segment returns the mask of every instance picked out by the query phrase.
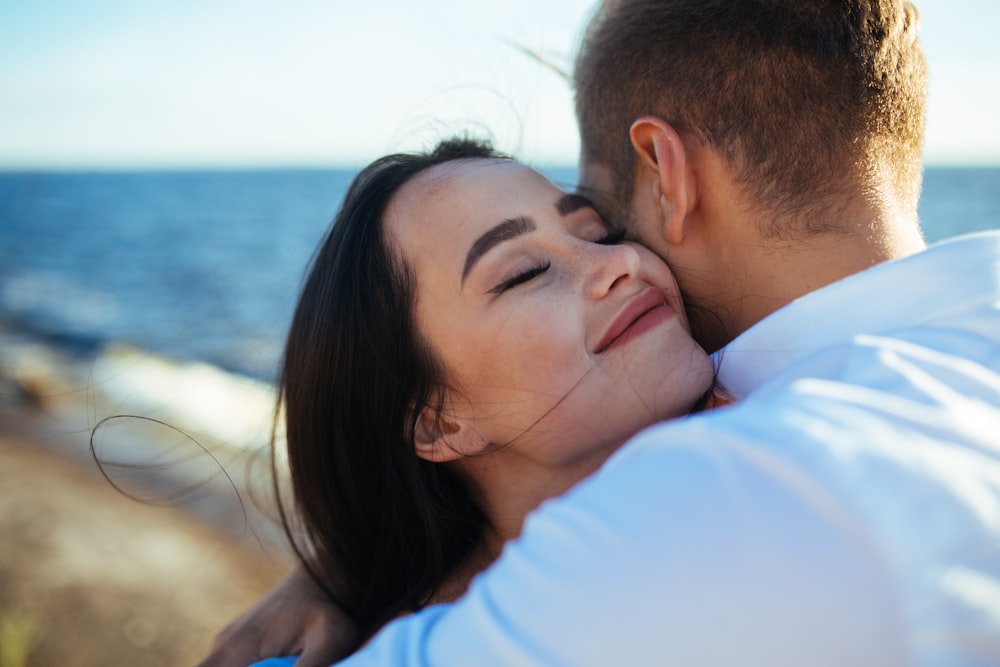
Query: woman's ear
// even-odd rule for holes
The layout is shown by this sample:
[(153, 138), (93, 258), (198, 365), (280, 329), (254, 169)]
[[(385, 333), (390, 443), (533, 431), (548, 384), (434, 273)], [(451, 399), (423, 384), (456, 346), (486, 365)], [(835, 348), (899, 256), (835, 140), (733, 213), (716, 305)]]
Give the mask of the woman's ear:
[(635, 121), (630, 128), (630, 138), (637, 155), (639, 176), (636, 185), (638, 196), (645, 192), (651, 199), (648, 209), (656, 212), (663, 239), (672, 245), (682, 243), (688, 231), (688, 214), (693, 201), (692, 177), (688, 170), (687, 152), (683, 139), (670, 123), (656, 116), (643, 116)]
[(477, 431), (460, 419), (453, 420), (444, 416), (439, 410), (424, 407), (418, 416), (415, 433), (415, 450), (418, 457), (431, 462), (442, 463), (481, 453), (485, 450), (485, 442)]

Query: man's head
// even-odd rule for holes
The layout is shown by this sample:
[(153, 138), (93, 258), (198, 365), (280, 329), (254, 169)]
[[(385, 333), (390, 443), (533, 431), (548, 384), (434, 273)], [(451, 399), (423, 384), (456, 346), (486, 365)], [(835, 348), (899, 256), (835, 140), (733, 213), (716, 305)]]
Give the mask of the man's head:
[(634, 194), (643, 156), (629, 130), (640, 117), (660, 118), (689, 146), (705, 147), (719, 159), (755, 214), (760, 238), (790, 241), (809, 234), (832, 231), (830, 209), (845, 197), (890, 198), (897, 208), (915, 211), (919, 194), (927, 69), (916, 34), (918, 13), (906, 0), (606, 0), (596, 13), (584, 37), (575, 68), (576, 107), (582, 142), (583, 185), (602, 184), (614, 198), (608, 202), (622, 212), (635, 202)]

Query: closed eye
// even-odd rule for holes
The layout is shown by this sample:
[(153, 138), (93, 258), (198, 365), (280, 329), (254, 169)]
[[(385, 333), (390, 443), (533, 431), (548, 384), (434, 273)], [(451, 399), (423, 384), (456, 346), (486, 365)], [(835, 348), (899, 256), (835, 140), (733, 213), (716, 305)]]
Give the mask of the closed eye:
[(621, 243), (625, 238), (625, 230), (622, 228), (609, 231), (606, 235), (596, 240), (595, 243), (603, 245), (615, 245)]
[(491, 294), (500, 294), (512, 288), (527, 282), (544, 273), (550, 268), (551, 262), (547, 262), (543, 265), (531, 268), (516, 275), (502, 282), (487, 292)]

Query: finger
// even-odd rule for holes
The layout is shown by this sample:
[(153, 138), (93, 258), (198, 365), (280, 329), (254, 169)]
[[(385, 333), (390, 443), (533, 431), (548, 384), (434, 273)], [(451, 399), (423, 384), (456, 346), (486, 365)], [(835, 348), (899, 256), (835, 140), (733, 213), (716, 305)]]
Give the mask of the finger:
[(331, 650), (331, 646), (326, 646), (315, 644), (310, 644), (295, 663), (295, 667), (327, 667), (331, 665), (339, 659), (337, 651)]
[(220, 644), (216, 643), (212, 648), (208, 656), (198, 663), (195, 667), (246, 667), (263, 658), (257, 646), (235, 646), (231, 644)]
[(342, 628), (335, 626), (334, 627), (311, 631), (305, 636), (305, 644), (295, 667), (326, 667), (347, 656), (349, 649), (349, 641), (344, 635)]

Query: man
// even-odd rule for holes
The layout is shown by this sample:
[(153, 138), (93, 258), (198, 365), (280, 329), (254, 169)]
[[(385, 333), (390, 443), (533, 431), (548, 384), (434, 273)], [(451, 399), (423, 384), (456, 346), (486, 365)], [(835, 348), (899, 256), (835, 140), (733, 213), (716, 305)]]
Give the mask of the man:
[(670, 262), (687, 298), (697, 339), (718, 357), (720, 382), (738, 401), (734, 407), (656, 427), (634, 438), (592, 478), (533, 514), (521, 535), (458, 603), (432, 608), (393, 624), (345, 665), (522, 665), (987, 665), (1000, 659), (1000, 240), (987, 234), (923, 251), (917, 217), (926, 79), (913, 8), (903, 1), (729, 0), (625, 0), (604, 3), (584, 38), (575, 76), (582, 141), (581, 180), (603, 209)]
[(629, 232), (666, 258), (685, 289), (698, 341), (712, 353), (770, 313), (802, 295), (878, 263), (924, 249), (917, 218), (927, 71), (917, 36), (917, 16), (912, 7), (899, 2), (667, 1), (617, 1), (603, 4), (584, 37), (575, 72), (577, 110), (582, 140), (581, 181), (605, 196), (607, 216), (625, 210)]

